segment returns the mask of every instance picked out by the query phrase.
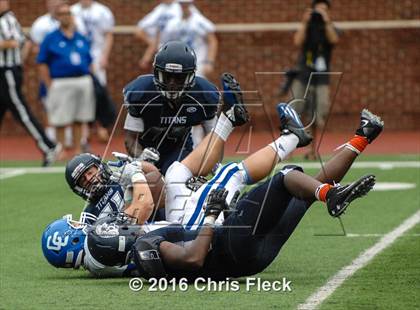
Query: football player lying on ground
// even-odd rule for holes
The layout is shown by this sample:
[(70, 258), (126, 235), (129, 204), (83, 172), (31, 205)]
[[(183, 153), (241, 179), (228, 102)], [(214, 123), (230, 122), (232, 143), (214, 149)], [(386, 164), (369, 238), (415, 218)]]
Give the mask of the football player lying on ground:
[[(115, 174), (98, 156), (86, 153), (75, 156), (66, 166), (66, 180), (72, 190), (90, 203), (81, 215), (80, 221), (74, 221), (69, 215), (52, 223), (45, 229), (42, 238), (42, 247), (44, 255), (49, 263), (56, 267), (63, 268), (77, 268), (83, 263), (86, 268), (97, 276), (119, 276), (130, 271), (130, 266), (107, 267), (92, 259), (87, 248), (83, 250), (85, 235), (84, 229), (87, 224), (92, 224), (100, 218), (110, 214), (124, 211), (128, 215), (134, 217), (138, 224), (144, 224), (146, 219), (151, 215), (153, 203), (161, 207), (160, 201), (164, 201), (161, 196), (162, 183), (156, 181), (160, 175), (156, 168), (150, 163), (137, 161), (127, 162), (119, 170), (118, 175), (115, 179)], [(212, 133), (203, 140), (190, 159), (195, 161), (191, 168), (195, 175), (203, 174), (207, 175), (222, 155), (224, 142), (218, 135), (223, 135), (227, 139), (228, 134), (224, 130), (229, 127), (229, 134), (235, 126), (239, 126), (247, 122), (248, 116), (245, 108), (241, 105), (235, 105), (237, 98), (229, 93), (238, 90), (239, 85), (230, 74), (223, 74), (223, 81), (225, 92), (221, 115)], [(168, 224), (168, 222), (160, 222), (156, 223), (143, 225), (142, 229), (143, 233)], [(212, 150), (206, 161), (202, 160), (208, 149)], [(131, 197), (143, 197), (133, 201)], [(150, 192), (149, 185), (152, 186), (153, 196)], [(157, 190), (153, 190), (153, 186), (157, 186)], [(128, 207), (124, 208), (126, 203)]]
[[(305, 175), (298, 166), (287, 166), (267, 181), (257, 186), (237, 201), (234, 197), (229, 204), (236, 205), (234, 210), (224, 221), (222, 226), (214, 224), (222, 211), (226, 209), (228, 193), (222, 182), (207, 195), (204, 211), (203, 226), (198, 230), (189, 230), (189, 225), (172, 225), (152, 231), (141, 236), (125, 233), (125, 229), (136, 229), (125, 223), (121, 224), (111, 217), (102, 221), (89, 229), (87, 245), (92, 256), (104, 265), (125, 264), (132, 259), (136, 264), (139, 274), (146, 278), (152, 277), (187, 278), (191, 280), (200, 277), (219, 279), (251, 275), (261, 272), (273, 261), (311, 204), (316, 200), (325, 202), (330, 215), (336, 217), (341, 215), (353, 200), (364, 195), (372, 189), (375, 179), (373, 175), (368, 175), (346, 186), (328, 184), (341, 180), (359, 153), (382, 132), (383, 123), (378, 117), (365, 110), (362, 113), (361, 127), (356, 131), (356, 135), (330, 160), (315, 178)], [(283, 155), (279, 150), (284, 148), (286, 142), (282, 139), (282, 148), (278, 148), (278, 141), (252, 155), (243, 161), (244, 169), (248, 177), (255, 181), (264, 177), (262, 170), (271, 171), (274, 162), (267, 163), (268, 158), (279, 160)], [(295, 137), (295, 146), (305, 140), (305, 133), (298, 135), (282, 135)], [(125, 239), (123, 252), (120, 239)], [(289, 111), (286, 106), (283, 111)]]
[[(137, 219), (137, 223), (142, 224), (148, 219), (155, 216), (157, 209), (164, 207), (164, 196), (160, 195), (161, 180), (159, 172), (154, 165), (145, 161), (149, 159), (147, 147), (138, 160), (129, 160), (119, 163), (118, 172), (111, 171), (108, 164), (102, 161), (98, 156), (88, 153), (84, 153), (76, 156), (67, 163), (65, 174), (67, 183), (71, 189), (89, 203), (83, 212), (90, 213), (87, 223), (92, 224), (94, 219), (113, 212), (119, 212), (123, 210), (128, 215)], [(217, 122), (214, 130), (216, 135), (226, 127), (232, 128), (243, 124), (247, 121), (246, 114), (242, 115), (238, 114), (244, 112), (241, 106), (237, 108), (235, 105), (238, 99), (229, 93), (238, 91), (239, 85), (231, 74), (225, 73), (222, 77), (222, 83), (225, 90), (223, 96), (222, 113), (223, 117)], [(196, 165), (192, 168), (195, 174), (201, 173), (207, 175), (224, 153), (220, 143), (212, 150), (215, 155), (207, 164), (200, 167)], [(195, 152), (194, 160), (200, 158), (197, 162), (202, 163), (201, 157), (207, 149), (213, 148), (211, 134), (201, 144), (200, 150)], [(142, 199), (131, 199), (137, 197)], [(119, 174), (118, 178), (114, 174)], [(148, 186), (152, 186), (151, 191)]]

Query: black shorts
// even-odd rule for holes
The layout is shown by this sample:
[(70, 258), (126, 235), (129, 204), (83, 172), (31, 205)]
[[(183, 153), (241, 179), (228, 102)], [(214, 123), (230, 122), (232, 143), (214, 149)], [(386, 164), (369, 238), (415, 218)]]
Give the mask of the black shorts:
[(216, 235), (214, 241), (214, 250), (211, 255), (216, 263), (225, 270), (227, 276), (237, 277), (255, 274), (265, 269), (275, 258), (283, 245), (288, 239), (307, 210), (308, 202), (293, 198), (284, 185), (284, 176), (291, 170), (304, 171), (300, 167), (291, 165), (285, 167), (278, 173), (271, 178), (252, 189), (239, 200), (237, 207), (237, 211), (228, 217), (221, 228), (216, 229)]

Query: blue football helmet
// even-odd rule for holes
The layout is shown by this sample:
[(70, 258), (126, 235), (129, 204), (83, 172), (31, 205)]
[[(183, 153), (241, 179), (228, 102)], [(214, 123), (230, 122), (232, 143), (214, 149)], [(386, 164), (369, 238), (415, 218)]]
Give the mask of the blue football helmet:
[(47, 226), (42, 235), (41, 244), (42, 242), (42, 250), (45, 257), (50, 264), (58, 268), (73, 268), (78, 269), (82, 263), (84, 251), (84, 243), (86, 236), (85, 228), (88, 226), (84, 223), (88, 219), (95, 221), (96, 217), (88, 213), (83, 212), (79, 221), (73, 221), (71, 215), (66, 215), (61, 219), (56, 220)]
[(183, 94), (187, 90), (193, 87), (195, 83), (196, 57), (194, 50), (184, 43), (180, 41), (170, 41), (162, 46), (156, 54), (153, 62), (154, 72), (154, 82), (157, 88), (162, 94), (167, 99), (171, 102), (177, 101)]

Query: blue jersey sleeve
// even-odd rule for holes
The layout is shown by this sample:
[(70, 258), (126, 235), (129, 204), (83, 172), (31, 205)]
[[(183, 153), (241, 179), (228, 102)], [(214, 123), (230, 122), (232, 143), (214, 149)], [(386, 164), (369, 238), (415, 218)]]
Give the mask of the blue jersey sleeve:
[(51, 34), (50, 34), (45, 37), (40, 46), (39, 52), (37, 56), (36, 61), (39, 64), (48, 64), (50, 56), (49, 49), (51, 38)]

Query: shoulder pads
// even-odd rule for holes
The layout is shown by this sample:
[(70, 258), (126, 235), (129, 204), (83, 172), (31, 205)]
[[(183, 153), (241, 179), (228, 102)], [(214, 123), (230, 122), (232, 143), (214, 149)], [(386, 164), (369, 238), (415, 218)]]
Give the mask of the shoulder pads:
[(159, 246), (162, 241), (164, 241), (164, 238), (160, 236), (150, 236), (146, 235), (143, 237), (138, 239), (135, 243), (133, 247), (133, 256), (135, 264), (141, 276), (146, 279), (153, 278), (161, 278), (166, 277), (166, 272), (161, 259), (159, 250)]

